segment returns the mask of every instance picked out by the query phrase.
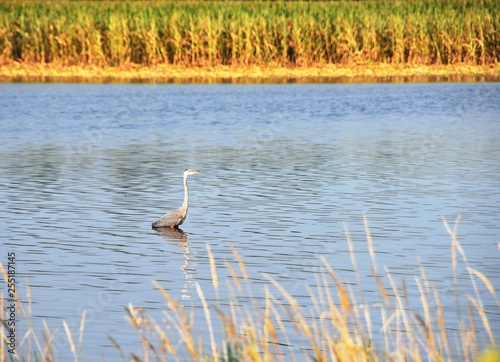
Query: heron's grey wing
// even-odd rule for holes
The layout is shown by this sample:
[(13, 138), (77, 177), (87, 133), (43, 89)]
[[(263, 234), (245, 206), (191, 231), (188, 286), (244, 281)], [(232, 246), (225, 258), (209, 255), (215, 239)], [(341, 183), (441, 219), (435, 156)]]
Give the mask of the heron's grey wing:
[(156, 228), (161, 227), (175, 227), (179, 225), (183, 222), (185, 218), (182, 214), (180, 210), (178, 209), (167, 214), (162, 217), (154, 222), (153, 222), (152, 226)]

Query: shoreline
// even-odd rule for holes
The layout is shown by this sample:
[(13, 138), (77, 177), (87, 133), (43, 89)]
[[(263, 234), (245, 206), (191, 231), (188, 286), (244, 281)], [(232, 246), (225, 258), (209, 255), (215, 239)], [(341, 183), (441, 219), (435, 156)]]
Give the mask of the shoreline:
[(0, 83), (22, 82), (45, 83), (55, 82), (60, 83), (68, 82), (75, 83), (239, 83), (364, 83), (391, 82), (395, 83), (406, 82), (463, 82), (500, 81), (500, 64), (479, 66), (465, 64), (449, 65), (397, 65), (380, 63), (352, 64), (326, 64), (301, 67), (289, 67), (276, 65), (256, 66), (227, 66), (197, 67), (177, 66), (165, 64), (149, 66), (131, 64), (118, 67), (99, 67), (87, 65), (76, 65), (11, 63), (0, 67)]

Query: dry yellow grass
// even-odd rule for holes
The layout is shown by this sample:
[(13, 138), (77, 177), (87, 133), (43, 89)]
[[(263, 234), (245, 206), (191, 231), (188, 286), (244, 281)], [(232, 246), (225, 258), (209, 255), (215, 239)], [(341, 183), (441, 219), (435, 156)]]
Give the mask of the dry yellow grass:
[(412, 81), (434, 81), (438, 80), (455, 81), (500, 81), (500, 64), (483, 66), (464, 65), (435, 65), (431, 66), (423, 65), (418, 66), (408, 65), (382, 64), (364, 63), (347, 65), (343, 64), (327, 64), (319, 66), (295, 67), (282, 67), (277, 65), (259, 66), (235, 66), (191, 67), (167, 65), (144, 66), (131, 64), (123, 67), (99, 67), (87, 65), (76, 66), (66, 66), (54, 64), (36, 64), (15, 63), (0, 66), (0, 82), (21, 81), (58, 82), (112, 82), (187, 83), (191, 82), (206, 83), (232, 82), (236, 83), (281, 82), (364, 82), (391, 81), (395, 82)]
[[(452, 228), (444, 219), (444, 226), (451, 236), (452, 268), (456, 279), (458, 263), (464, 265), (470, 280), (472, 295), (456, 294), (457, 302), (468, 306), (467, 316), (457, 315), (458, 331), (451, 330), (444, 314), (441, 293), (428, 278), (423, 265), (416, 280), (416, 290), (409, 295), (419, 294), (418, 311), (408, 308), (408, 285), (398, 282), (386, 268), (377, 268), (368, 222), (365, 218), (366, 239), (370, 241), (374, 275), (380, 298), (379, 306), (364, 305), (360, 284), (357, 291), (338, 277), (333, 267), (324, 259), (322, 273), (318, 274), (315, 288), (307, 288), (310, 297), (306, 308), (274, 278), (266, 276), (269, 282), (263, 289), (264, 298), (253, 298), (251, 281), (248, 277), (244, 262), (233, 246), (234, 258), (217, 265), (209, 245), (207, 249), (213, 283), (205, 287), (215, 289), (217, 297), (220, 289), (228, 287), (229, 295), (228, 308), (208, 304), (201, 284), (196, 287), (205, 318), (195, 319), (195, 308), (184, 306), (176, 300), (157, 282), (152, 282), (168, 304), (160, 322), (140, 307), (129, 304), (126, 309), (127, 319), (141, 339), (137, 350), (127, 351), (112, 336), (108, 337), (122, 358), (135, 361), (279, 361), (300, 360), (323, 361), (448, 361), (456, 360), (473, 361), (478, 357), (481, 362), (498, 362), (499, 351), (479, 291), (478, 282), (482, 283), (499, 308), (500, 303), (492, 282), (481, 272), (470, 267), (463, 249), (457, 239), (458, 218)], [(54, 361), (51, 345), (58, 331), (52, 332), (46, 324), (42, 344), (31, 324), (31, 309), (22, 312), (22, 318), (29, 327), (17, 349), (19, 361)], [(81, 320), (78, 339), (75, 339), (65, 322), (63, 324), (69, 347), (76, 361), (85, 353), (81, 349), (85, 326), (85, 312)], [(6, 329), (0, 328), (0, 361), (9, 361), (10, 357), (5, 347)], [(374, 320), (381, 320), (382, 326), (383, 343), (376, 343), (373, 338)], [(480, 328), (486, 332), (490, 348), (481, 353), (477, 332)], [(219, 268), (227, 267), (230, 277), (225, 285), (218, 276)], [(346, 232), (353, 265), (357, 271), (355, 251), (346, 227)], [(237, 298), (242, 293), (251, 297), (250, 306)], [(5, 297), (1, 290), (0, 307), (5, 311)], [(216, 324), (222, 327), (222, 335), (216, 335), (214, 328)], [(0, 272), (7, 278), (4, 267), (0, 264)], [(298, 345), (292, 347), (292, 338)], [(209, 342), (203, 339), (208, 335)], [(209, 333), (200, 333), (203, 329)]]

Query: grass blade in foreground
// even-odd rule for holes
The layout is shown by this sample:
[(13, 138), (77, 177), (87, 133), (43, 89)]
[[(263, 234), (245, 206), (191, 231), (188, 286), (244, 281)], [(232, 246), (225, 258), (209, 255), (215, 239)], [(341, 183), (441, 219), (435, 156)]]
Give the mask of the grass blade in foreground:
[[(457, 221), (453, 229), (444, 221), (452, 240), (452, 265), (455, 279), (460, 265), (465, 266), (474, 294), (455, 293), (456, 306), (467, 305), (466, 313), (458, 313), (451, 321), (445, 319), (442, 291), (438, 290), (427, 276), (423, 265), (415, 281), (416, 289), (411, 291), (405, 281), (399, 283), (386, 267), (383, 274), (377, 266), (373, 255), (373, 284), (378, 287), (379, 303), (367, 305), (360, 286), (358, 291), (338, 277), (333, 267), (324, 260), (315, 288), (304, 286), (309, 292), (309, 308), (304, 308), (292, 294), (275, 279), (268, 277), (269, 284), (262, 287), (262, 297), (254, 296), (255, 288), (246, 274), (244, 262), (233, 246), (235, 259), (225, 261), (224, 265), (228, 270), (227, 294), (219, 293), (224, 287), (220, 279), (211, 285), (219, 295), (230, 295), (230, 301), (217, 300), (217, 306), (211, 305), (205, 298), (206, 293), (197, 284), (197, 290), (203, 306), (201, 318), (195, 318), (196, 308), (186, 307), (171, 297), (167, 291), (154, 281), (168, 307), (162, 320), (156, 320), (143, 309), (130, 305), (126, 309), (128, 319), (133, 329), (137, 331), (140, 342), (136, 350), (128, 351), (111, 336), (110, 340), (117, 350), (117, 355), (139, 361), (159, 360), (228, 361), (248, 360), (257, 361), (279, 361), (300, 360), (323, 361), (412, 361), (432, 360), (437, 361), (474, 360), (479, 355), (479, 362), (497, 362), (500, 355), (487, 313), (479, 291), (483, 289), (492, 296), (496, 308), (500, 308), (499, 299), (493, 284), (481, 271), (469, 267), (465, 253), (457, 238)], [(42, 343), (31, 323), (31, 303), (28, 299), (28, 313), (19, 307), (21, 319), (29, 326), (24, 336), (20, 336), (15, 360), (30, 361), (54, 361), (53, 344), (61, 331), (52, 332), (45, 322)], [(85, 312), (81, 320), (78, 339), (74, 338), (66, 323), (61, 338), (67, 338), (66, 344), (77, 361), (86, 353), (81, 348), (85, 326)], [(8, 330), (5, 322), (0, 331), (0, 361), (12, 360), (7, 350)], [(357, 274), (355, 252), (346, 228), (352, 262)], [(216, 277), (215, 258), (209, 246), (212, 275)], [(371, 252), (375, 254), (367, 222), (365, 219), (367, 238)], [(5, 313), (6, 298), (2, 292), (0, 296), (0, 306)], [(0, 263), (0, 269), (6, 282), (9, 277)], [(420, 300), (410, 300), (410, 295), (418, 295)], [(237, 273), (236, 263), (242, 275)], [(354, 280), (362, 280), (358, 274)], [(217, 333), (216, 326), (223, 332)]]

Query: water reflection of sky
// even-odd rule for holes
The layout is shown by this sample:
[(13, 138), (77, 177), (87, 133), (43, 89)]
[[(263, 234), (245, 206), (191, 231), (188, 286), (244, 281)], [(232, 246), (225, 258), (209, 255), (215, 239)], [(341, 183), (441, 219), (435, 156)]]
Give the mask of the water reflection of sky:
[[(460, 215), (459, 237), (472, 267), (482, 271), (496, 288), (500, 288), (498, 262), (500, 158), (499, 142), (500, 89), (497, 83), (450, 83), (442, 84), (320, 85), (141, 85), (0, 84), (0, 145), (1, 189), (0, 225), (2, 250), (16, 250), (22, 275), (30, 282), (35, 320), (45, 319), (57, 329), (65, 319), (77, 326), (83, 308), (89, 312), (86, 333), (87, 354), (115, 356), (115, 350), (104, 336), (107, 332), (123, 344), (138, 340), (125, 320), (123, 307), (130, 302), (159, 313), (166, 303), (150, 281), (155, 279), (178, 300), (200, 307), (194, 283), (199, 282), (208, 300), (215, 303), (205, 243), (210, 243), (223, 281), (231, 279), (224, 260), (234, 263), (233, 245), (247, 264), (255, 299), (262, 298), (265, 272), (276, 279), (303, 303), (307, 303), (305, 284), (315, 285), (320, 257), (324, 257), (344, 280), (357, 284), (343, 227), (349, 228), (357, 258), (359, 275), (371, 276), (372, 261), (367, 248), (363, 215), (369, 219), (378, 265), (405, 279), (411, 290), (422, 264), (440, 289), (452, 292), (451, 243), (442, 222), (443, 215), (451, 223)], [(150, 229), (150, 222), (182, 202), (182, 170), (187, 167), (202, 169), (202, 174), (190, 178), (191, 206), (183, 234), (158, 234)], [(366, 303), (377, 302), (376, 284), (363, 281)], [(228, 292), (220, 289), (220, 304), (227, 305)], [(493, 310), (494, 302), (485, 292), (484, 305)], [(498, 314), (491, 314), (492, 326), (499, 326)]]

